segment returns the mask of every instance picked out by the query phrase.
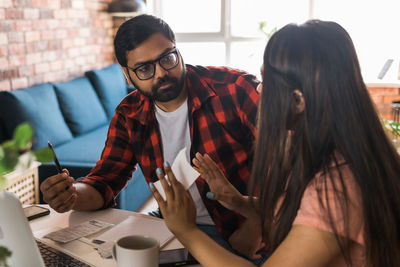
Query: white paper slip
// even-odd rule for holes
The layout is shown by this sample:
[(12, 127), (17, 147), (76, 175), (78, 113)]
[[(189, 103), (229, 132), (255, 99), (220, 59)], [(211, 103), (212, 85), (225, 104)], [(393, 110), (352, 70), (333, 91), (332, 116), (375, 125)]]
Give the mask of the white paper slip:
[(65, 243), (96, 233), (108, 227), (113, 226), (113, 224), (97, 220), (91, 220), (86, 222), (85, 222), (78, 225), (65, 228), (50, 233), (45, 235), (44, 238), (50, 239), (54, 241)]
[(95, 249), (98, 251), (99, 255), (103, 258), (111, 258), (112, 256), (112, 249), (115, 243), (116, 242), (107, 241), (109, 242), (106, 242), (97, 246)]
[[(195, 170), (193, 168), (187, 160), (186, 157), (186, 147), (179, 152), (174, 161), (171, 168), (177, 180), (183, 185), (185, 189), (188, 189), (195, 181), (199, 176), (200, 174)], [(158, 181), (154, 183), (154, 185), (165, 201), (166, 197), (160, 181)]]
[[(107, 243), (115, 241), (122, 237), (132, 235), (143, 235), (152, 237), (159, 240), (161, 248), (162, 247), (175, 236), (169, 231), (163, 220), (148, 218), (140, 216), (130, 216), (120, 223), (116, 225), (107, 231), (96, 237), (95, 240), (103, 241)], [(100, 246), (104, 249), (105, 245)]]

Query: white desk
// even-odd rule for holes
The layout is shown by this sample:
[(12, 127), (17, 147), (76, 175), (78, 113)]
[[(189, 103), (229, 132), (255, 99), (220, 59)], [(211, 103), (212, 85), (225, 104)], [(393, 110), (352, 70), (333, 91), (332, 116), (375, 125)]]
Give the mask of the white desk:
[[(92, 212), (82, 212), (72, 211), (64, 213), (58, 213), (50, 208), (51, 212), (50, 215), (35, 219), (30, 222), (31, 228), (35, 236), (40, 239), (44, 235), (58, 227), (61, 228), (72, 226), (82, 223), (91, 219), (96, 219), (110, 223), (117, 224), (126, 219), (129, 215), (141, 216), (157, 220), (161, 220), (158, 218), (125, 210), (109, 209)], [(111, 267), (116, 266), (116, 262), (112, 259), (103, 259), (93, 247), (79, 240), (72, 241), (66, 244), (59, 244), (45, 238), (45, 243), (51, 243), (51, 244), (67, 254), (78, 255), (81, 260), (85, 261), (91, 265), (98, 267), (104, 266)], [(172, 239), (162, 250), (181, 248), (184, 246), (176, 239)], [(101, 232), (89, 237), (92, 238), (101, 233)], [(48, 205), (41, 205), (48, 208)], [(196, 267), (201, 265), (192, 265)]]

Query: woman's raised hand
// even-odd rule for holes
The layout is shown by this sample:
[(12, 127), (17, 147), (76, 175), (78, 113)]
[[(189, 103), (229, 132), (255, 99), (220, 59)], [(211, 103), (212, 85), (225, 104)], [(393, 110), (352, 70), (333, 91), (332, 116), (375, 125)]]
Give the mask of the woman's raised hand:
[(207, 192), (207, 197), (218, 201), (226, 208), (240, 213), (241, 214), (246, 217), (246, 209), (248, 209), (249, 203), (248, 199), (241, 194), (227, 179), (222, 171), (214, 161), (210, 158), (208, 154), (201, 155), (200, 153), (196, 153), (196, 157), (192, 161), (195, 166), (195, 169), (200, 173), (202, 178), (206, 181), (210, 188), (211, 192)]
[(155, 171), (162, 185), (167, 199), (165, 201), (151, 182), (149, 185), (154, 197), (158, 204), (167, 226), (176, 236), (181, 235), (196, 228), (196, 208), (193, 200), (190, 194), (175, 177), (171, 169), (170, 165), (166, 162), (164, 166), (165, 173), (167, 174), (168, 180), (166, 179), (163, 171), (159, 168)]

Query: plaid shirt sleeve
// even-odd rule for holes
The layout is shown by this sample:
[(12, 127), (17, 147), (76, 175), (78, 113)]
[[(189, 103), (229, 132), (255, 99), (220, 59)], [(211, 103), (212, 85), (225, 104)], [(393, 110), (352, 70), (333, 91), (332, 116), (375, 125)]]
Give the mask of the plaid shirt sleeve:
[(256, 123), (257, 111), (258, 107), (259, 95), (258, 91), (254, 90), (257, 86), (259, 82), (253, 75), (247, 74), (245, 75), (239, 76), (234, 85), (234, 91), (230, 92), (236, 99), (237, 103), (237, 112), (243, 124), (247, 126), (252, 133), (255, 138), (256, 132)]
[(129, 179), (131, 179), (133, 171), (136, 170), (136, 160), (130, 147), (129, 139), (130, 135), (127, 130), (126, 121), (124, 115), (120, 112), (117, 111), (114, 115), (111, 121), (108, 132), (107, 140), (100, 159), (96, 164), (96, 165), (86, 177), (79, 179), (80, 182), (86, 183), (94, 187), (104, 197), (104, 208), (116, 205), (114, 198), (122, 189), (126, 184)]

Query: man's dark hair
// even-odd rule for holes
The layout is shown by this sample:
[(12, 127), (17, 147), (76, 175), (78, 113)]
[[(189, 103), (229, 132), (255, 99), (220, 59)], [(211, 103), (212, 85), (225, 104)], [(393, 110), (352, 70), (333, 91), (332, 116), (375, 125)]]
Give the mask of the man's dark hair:
[(175, 36), (173, 32), (167, 23), (161, 19), (151, 15), (140, 15), (126, 21), (120, 26), (114, 39), (114, 48), (116, 57), (118, 61), (121, 66), (126, 67), (127, 65), (127, 60), (126, 56), (128, 52), (134, 49), (139, 45), (146, 40), (151, 36), (156, 33), (160, 33), (164, 35), (167, 39), (174, 43), (175, 43)]

